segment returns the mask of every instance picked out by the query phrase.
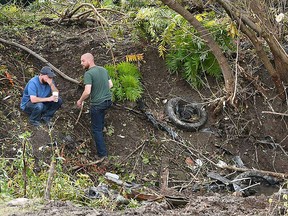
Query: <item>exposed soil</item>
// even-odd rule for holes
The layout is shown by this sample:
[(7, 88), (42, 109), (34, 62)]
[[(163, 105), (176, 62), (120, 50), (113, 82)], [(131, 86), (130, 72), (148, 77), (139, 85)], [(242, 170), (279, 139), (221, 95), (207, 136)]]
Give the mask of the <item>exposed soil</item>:
[[(144, 43), (136, 43), (127, 38), (115, 42), (114, 55), (117, 62), (126, 60), (124, 55), (144, 53), (144, 62), (139, 63), (144, 89), (143, 101), (147, 111), (151, 112), (158, 121), (173, 129), (186, 142), (176, 142), (165, 131), (154, 128), (141, 111), (136, 103), (115, 103), (107, 113), (106, 124), (107, 131), (105, 137), (109, 152), (109, 162), (98, 166), (87, 166), (77, 171), (88, 173), (97, 185), (98, 177), (108, 171), (119, 175), (123, 178), (135, 173), (134, 182), (147, 185), (159, 194), (187, 198), (190, 202), (180, 208), (172, 209), (165, 203), (152, 202), (144, 204), (139, 208), (122, 211), (97, 210), (84, 207), (78, 207), (66, 202), (51, 202), (27, 213), (21, 212), (13, 206), (3, 214), (12, 215), (136, 215), (257, 215), (276, 214), (279, 208), (273, 209), (268, 200), (271, 194), (277, 191), (282, 183), (273, 187), (258, 188), (253, 196), (243, 197), (225, 189), (214, 192), (207, 190), (207, 186), (213, 181), (207, 177), (207, 173), (212, 171), (232, 179), (239, 174), (230, 170), (221, 170), (212, 164), (221, 160), (230, 165), (234, 165), (232, 157), (239, 156), (247, 168), (283, 173), (288, 173), (287, 153), (288, 149), (288, 120), (285, 116), (263, 113), (261, 111), (273, 111), (279, 113), (287, 113), (287, 104), (279, 101), (268, 73), (243, 50), (242, 64), (245, 71), (258, 77), (266, 90), (267, 100), (256, 90), (252, 82), (239, 78), (240, 87), (238, 97), (239, 105), (237, 111), (230, 107), (226, 107), (217, 115), (213, 115), (214, 103), (223, 92), (222, 85), (208, 77), (208, 85), (197, 92), (179, 76), (169, 74), (163, 59), (158, 57), (157, 47)], [(13, 93), (13, 88), (5, 86), (7, 91), (1, 93), (1, 122), (0, 137), (2, 157), (14, 158), (21, 143), (13, 141), (13, 134), (20, 134), (27, 130), (32, 131), (31, 141), (36, 161), (45, 160), (48, 164), (52, 153), (51, 148), (46, 148), (47, 144), (57, 142), (61, 155), (65, 160), (64, 165), (68, 173), (75, 166), (95, 161), (95, 149), (91, 140), (90, 127), (89, 107), (87, 102), (78, 121), (80, 111), (75, 104), (83, 89), (58, 75), (56, 81), (64, 102), (63, 107), (55, 115), (52, 130), (44, 127), (37, 130), (28, 125), (26, 115), (20, 112), (19, 107), (21, 95)], [(97, 65), (112, 63), (111, 55), (104, 46), (105, 38), (99, 29), (84, 33), (85, 28), (56, 26), (39, 31), (30, 30), (25, 34), (17, 37), (13, 35), (1, 35), (2, 38), (13, 40), (31, 49), (43, 57), (71, 78), (79, 80), (84, 72), (80, 64), (80, 56), (86, 52), (94, 53)], [(202, 131), (189, 132), (178, 129), (170, 123), (165, 112), (165, 101), (174, 97), (182, 97), (185, 101), (202, 103), (208, 113), (208, 121)], [(45, 64), (22, 50), (3, 44), (0, 53), (1, 65), (6, 65), (9, 71), (15, 78), (16, 88), (25, 86), (26, 82)], [(169, 171), (169, 188), (161, 188), (161, 175), (164, 168)], [(197, 159), (201, 160), (203, 166), (196, 166)], [(23, 60), (18, 62), (13, 59), (18, 56)], [(8, 99), (2, 99), (10, 95)]]

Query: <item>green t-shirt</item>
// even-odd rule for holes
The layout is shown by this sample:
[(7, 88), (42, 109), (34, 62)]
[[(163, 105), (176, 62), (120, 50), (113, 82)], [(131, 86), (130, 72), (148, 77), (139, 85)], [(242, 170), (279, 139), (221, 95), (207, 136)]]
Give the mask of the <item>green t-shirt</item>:
[(84, 73), (84, 84), (92, 84), (90, 96), (90, 101), (91, 105), (98, 105), (106, 100), (111, 100), (112, 96), (109, 86), (109, 84), (108, 80), (110, 80), (110, 78), (108, 74), (108, 72), (105, 68), (98, 66), (94, 66)]

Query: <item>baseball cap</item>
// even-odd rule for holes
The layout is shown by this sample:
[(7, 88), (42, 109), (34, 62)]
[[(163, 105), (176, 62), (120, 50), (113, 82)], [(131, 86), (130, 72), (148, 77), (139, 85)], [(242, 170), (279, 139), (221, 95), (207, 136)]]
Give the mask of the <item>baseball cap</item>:
[(41, 69), (40, 73), (44, 75), (46, 75), (50, 78), (52, 78), (56, 76), (53, 70), (48, 66), (45, 66)]

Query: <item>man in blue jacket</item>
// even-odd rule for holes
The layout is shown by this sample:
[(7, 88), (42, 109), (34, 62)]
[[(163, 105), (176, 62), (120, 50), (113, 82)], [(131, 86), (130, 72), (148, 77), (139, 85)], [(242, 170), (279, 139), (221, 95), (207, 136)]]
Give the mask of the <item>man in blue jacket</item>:
[(61, 107), (62, 103), (62, 99), (58, 96), (59, 92), (55, 85), (55, 83), (53, 79), (56, 75), (50, 67), (46, 66), (41, 69), (40, 74), (34, 77), (27, 83), (23, 93), (23, 95), (20, 106), (21, 110), (22, 110), (29, 115), (29, 122), (35, 126), (39, 126), (41, 121), (49, 125), (51, 119), (56, 111)]

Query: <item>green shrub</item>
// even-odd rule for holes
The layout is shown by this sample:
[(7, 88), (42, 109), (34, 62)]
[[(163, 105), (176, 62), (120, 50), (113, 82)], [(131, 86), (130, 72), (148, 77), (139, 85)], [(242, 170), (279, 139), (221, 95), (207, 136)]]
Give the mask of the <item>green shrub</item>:
[(142, 91), (141, 83), (140, 82), (137, 78), (130, 75), (123, 75), (119, 77), (121, 85), (123, 88), (123, 92), (127, 99), (134, 102), (141, 97)]
[[(88, 175), (81, 174), (77, 174), (74, 178), (66, 174), (62, 170), (62, 163), (57, 163), (55, 174), (53, 178), (53, 184), (51, 188), (51, 198), (57, 200), (69, 200), (80, 203), (84, 196), (84, 190), (89, 187), (93, 186), (93, 182)], [(22, 156), (20, 152), (16, 160), (10, 162), (8, 167), (8, 160), (1, 160), (0, 163), (1, 167), (0, 172), (0, 185), (1, 189), (0, 198), (14, 198), (23, 197), (24, 192), (23, 165)], [(37, 173), (34, 170), (34, 160), (30, 155), (27, 159), (26, 176), (27, 174), (27, 183), (26, 194), (27, 198), (43, 198), (47, 182), (48, 176), (48, 172), (44, 169)], [(19, 170), (16, 173), (15, 170)]]
[[(203, 78), (205, 74), (215, 77), (217, 79), (222, 78), (221, 69), (216, 59), (205, 42), (200, 38), (199, 34), (188, 21), (178, 14), (177, 14), (166, 8), (144, 8), (139, 11), (135, 19), (135, 25), (138, 30), (140, 36), (145, 37), (159, 44), (159, 55), (165, 58), (167, 66), (170, 72), (180, 74), (184, 77), (187, 82), (198, 88), (202, 86), (204, 82)], [(205, 13), (196, 15), (196, 19), (209, 31), (215, 40), (221, 47), (224, 52), (235, 49), (232, 38), (228, 36), (227, 30), (227, 23), (218, 21), (220, 18), (216, 17), (214, 12)]]
[(165, 19), (165, 17), (171, 17), (173, 16), (173, 12), (169, 9), (158, 8), (154, 7), (149, 7), (145, 8), (142, 8), (138, 11), (134, 20), (134, 24), (135, 28), (138, 32), (140, 38), (157, 42), (162, 41), (161, 36), (164, 30), (169, 24), (169, 20)]
[(122, 62), (118, 64), (117, 64), (116, 68), (118, 72), (119, 76), (126, 75), (130, 75), (136, 78), (140, 78), (141, 76), (140, 71), (139, 71), (137, 66), (132, 63), (128, 62)]
[(115, 66), (111, 64), (107, 64), (106, 66), (105, 64), (105, 69), (107, 70), (110, 77), (110, 78), (114, 80), (117, 79), (118, 75), (117, 73), (116, 66)]
[(126, 100), (135, 102), (136, 100), (140, 98), (143, 92), (143, 89), (140, 81), (141, 75), (140, 71), (138, 70), (137, 66), (132, 63), (128, 62), (121, 62), (115, 66), (110, 64), (105, 65), (104, 67), (106, 68), (113, 83), (112, 93), (112, 97), (113, 101), (124, 101)]
[(138, 87), (140, 84), (139, 80), (135, 77), (131, 75), (121, 75), (119, 78), (121, 84), (124, 89), (126, 89), (130, 87), (133, 88), (138, 88)]
[(2, 7), (0, 7), (0, 25), (3, 31), (7, 31), (11, 32), (11, 31), (19, 34), (19, 33), (27, 28), (36, 28), (42, 25), (38, 22), (38, 17), (36, 17), (36, 13), (30, 12), (21, 7), (18, 6), (13, 4), (9, 4)]

